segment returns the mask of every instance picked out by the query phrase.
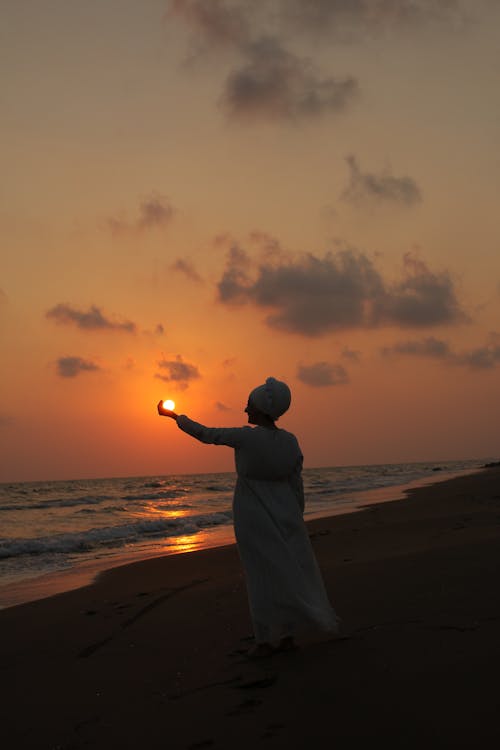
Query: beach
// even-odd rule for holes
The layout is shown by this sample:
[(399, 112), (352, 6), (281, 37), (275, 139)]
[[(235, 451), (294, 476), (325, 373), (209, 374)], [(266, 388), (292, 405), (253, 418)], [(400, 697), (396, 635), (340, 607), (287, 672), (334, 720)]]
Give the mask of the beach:
[(4, 747), (68, 750), (79, 748), (255, 748), (297, 748), (366, 747), (367, 743), (400, 748), (486, 747), (500, 739), (500, 695), (495, 682), (500, 654), (498, 581), (500, 574), (500, 467), (411, 490), (406, 499), (367, 507), (361, 512), (308, 521), (309, 531), (331, 601), (343, 622), (337, 636), (317, 634), (302, 640), (296, 652), (276, 654), (265, 660), (249, 661), (244, 654), (252, 639), (242, 570), (235, 545), (144, 560), (104, 572), (89, 586), (0, 611), (2, 687), (2, 735)]

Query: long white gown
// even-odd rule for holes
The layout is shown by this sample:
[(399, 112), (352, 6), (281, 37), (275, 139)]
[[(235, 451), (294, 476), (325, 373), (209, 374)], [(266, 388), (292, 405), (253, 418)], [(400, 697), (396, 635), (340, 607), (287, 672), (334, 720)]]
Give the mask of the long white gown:
[(304, 494), (301, 474), (303, 458), (296, 436), (284, 430), (260, 427), (222, 428), (208, 428), (180, 414), (177, 421), (179, 428), (203, 443), (234, 447), (236, 469), (238, 477), (234, 493), (233, 512), (234, 527), (239, 552), (245, 572), (251, 616), (256, 643), (269, 643), (287, 636), (292, 636), (309, 625), (334, 633), (337, 629), (337, 617), (328, 599), (303, 518)]

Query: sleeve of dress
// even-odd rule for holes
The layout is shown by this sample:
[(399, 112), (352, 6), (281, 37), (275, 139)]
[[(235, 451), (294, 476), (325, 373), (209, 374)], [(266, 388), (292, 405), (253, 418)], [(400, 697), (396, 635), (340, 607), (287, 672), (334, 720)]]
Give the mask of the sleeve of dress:
[(246, 427), (236, 428), (210, 428), (205, 426), (190, 419), (184, 415), (179, 415), (177, 419), (177, 425), (180, 429), (201, 442), (208, 444), (223, 445), (235, 448), (240, 446), (244, 441), (246, 435), (250, 428)]
[(303, 458), (301, 454), (300, 458), (298, 458), (294, 471), (290, 477), (289, 481), (297, 498), (301, 512), (304, 513), (305, 503), (305, 499), (302, 472)]

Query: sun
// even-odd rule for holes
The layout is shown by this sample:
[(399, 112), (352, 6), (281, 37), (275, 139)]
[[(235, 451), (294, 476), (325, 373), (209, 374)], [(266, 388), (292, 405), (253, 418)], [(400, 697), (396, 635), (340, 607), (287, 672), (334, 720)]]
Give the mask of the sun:
[(168, 410), (173, 411), (175, 408), (175, 403), (173, 400), (169, 399), (163, 401), (163, 407)]

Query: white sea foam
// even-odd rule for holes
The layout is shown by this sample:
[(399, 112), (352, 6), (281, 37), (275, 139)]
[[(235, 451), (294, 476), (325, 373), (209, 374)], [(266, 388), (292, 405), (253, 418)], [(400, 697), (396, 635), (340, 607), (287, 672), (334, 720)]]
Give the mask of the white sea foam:
[(165, 519), (151, 520), (145, 520), (130, 524), (92, 529), (84, 532), (60, 534), (51, 536), (27, 539), (20, 538), (7, 540), (0, 540), (0, 559), (17, 556), (56, 553), (73, 554), (95, 548), (110, 546), (121, 546), (134, 543), (152, 537), (166, 537), (174, 535), (194, 534), (203, 528), (231, 523), (232, 517), (232, 512), (223, 512)]

